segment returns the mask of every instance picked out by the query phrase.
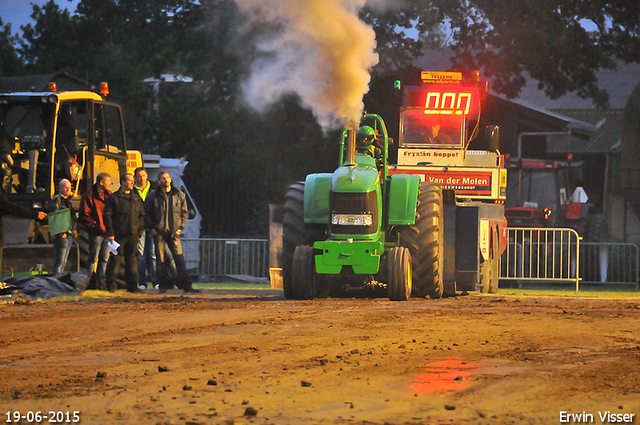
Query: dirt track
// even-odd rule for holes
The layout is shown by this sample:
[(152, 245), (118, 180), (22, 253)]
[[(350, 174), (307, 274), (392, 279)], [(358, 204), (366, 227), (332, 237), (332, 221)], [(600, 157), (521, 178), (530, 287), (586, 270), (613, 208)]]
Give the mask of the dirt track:
[(597, 300), (574, 297), (537, 299), (525, 297), (473, 295), (449, 299), (391, 302), (384, 299), (333, 299), (303, 302), (284, 300), (280, 291), (209, 291), (196, 295), (123, 295), (113, 299), (82, 299), (77, 303), (0, 304), (0, 421), (7, 421), (7, 411), (43, 412), (46, 424), (48, 412), (79, 412), (82, 424), (337, 423), (476, 423), (499, 424), (516, 423), (559, 424), (562, 412), (593, 414), (594, 423), (601, 423), (598, 412), (609, 411), (640, 424), (640, 300)]

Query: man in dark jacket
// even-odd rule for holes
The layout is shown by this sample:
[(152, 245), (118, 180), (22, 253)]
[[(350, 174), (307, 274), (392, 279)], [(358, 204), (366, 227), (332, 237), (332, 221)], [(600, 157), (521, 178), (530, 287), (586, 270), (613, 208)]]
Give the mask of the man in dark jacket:
[(96, 183), (84, 193), (81, 199), (79, 214), (79, 222), (87, 231), (89, 235), (89, 247), (88, 268), (91, 272), (95, 272), (95, 281), (96, 289), (105, 290), (106, 274), (106, 269), (109, 257), (108, 241), (105, 237), (106, 231), (103, 218), (103, 213), (106, 200), (111, 194), (111, 176), (107, 173), (99, 173), (96, 178)]
[(116, 288), (116, 277), (124, 258), (125, 264), (125, 280), (128, 292), (139, 292), (138, 286), (137, 265), (138, 242), (144, 229), (145, 220), (144, 205), (142, 199), (134, 188), (134, 178), (132, 174), (128, 173), (121, 177), (121, 188), (107, 199), (104, 211), (104, 216), (107, 239), (111, 242), (116, 241), (120, 244), (117, 255), (111, 257), (107, 270), (107, 288), (110, 292), (114, 292)]
[(148, 196), (145, 206), (147, 215), (147, 227), (153, 232), (156, 250), (157, 270), (161, 294), (173, 287), (173, 283), (168, 281), (165, 253), (165, 245), (168, 247), (173, 257), (178, 275), (178, 279), (182, 281), (183, 292), (201, 292), (192, 287), (186, 268), (186, 264), (182, 250), (180, 236), (188, 218), (188, 207), (184, 193), (171, 185), (171, 178), (168, 172), (162, 170), (158, 175), (159, 188)]
[(2, 263), (4, 240), (2, 217), (3, 215), (8, 214), (12, 215), (16, 217), (25, 218), (36, 219), (40, 221), (44, 219), (47, 215), (45, 212), (32, 209), (25, 208), (11, 202), (0, 192), (0, 268), (1, 270)]

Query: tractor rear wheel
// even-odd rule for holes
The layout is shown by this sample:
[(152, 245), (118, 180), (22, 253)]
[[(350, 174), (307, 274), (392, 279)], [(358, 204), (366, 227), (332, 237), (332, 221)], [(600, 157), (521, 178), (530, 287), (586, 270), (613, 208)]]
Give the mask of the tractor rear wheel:
[(317, 287), (315, 267), (314, 249), (310, 246), (305, 245), (303, 246), (298, 246), (295, 250), (293, 258), (292, 271), (292, 286), (291, 288), (294, 299), (303, 300), (310, 300), (316, 297)]
[(434, 299), (441, 298), (444, 290), (443, 273), (443, 203), (442, 190), (440, 184), (424, 182), (420, 184), (415, 225), (402, 227), (400, 231), (400, 245), (408, 248), (411, 256), (413, 281), (412, 280), (413, 295), (421, 297), (428, 295)]
[(325, 227), (321, 225), (309, 225), (304, 222), (304, 196), (305, 182), (296, 182), (288, 186), (285, 196), (283, 223), (283, 253), (282, 257), (283, 279), (283, 286), (285, 298), (290, 299), (295, 298), (292, 289), (292, 265), (294, 253), (297, 247), (301, 245), (312, 245), (315, 241), (320, 240), (325, 233)]
[(387, 290), (390, 301), (406, 301), (411, 297), (412, 285), (412, 279), (411, 272), (412, 268), (411, 261), (411, 256), (407, 247), (393, 247), (388, 254), (388, 275)]
[(604, 222), (604, 218), (603, 214), (590, 214), (588, 218), (588, 226), (587, 233), (585, 238), (585, 242), (591, 242), (595, 243), (600, 242), (603, 238)]

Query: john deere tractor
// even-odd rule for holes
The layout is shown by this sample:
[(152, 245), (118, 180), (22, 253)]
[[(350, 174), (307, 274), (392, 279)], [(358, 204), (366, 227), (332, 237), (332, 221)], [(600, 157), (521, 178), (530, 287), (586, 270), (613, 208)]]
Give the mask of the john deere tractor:
[[(398, 228), (415, 224), (420, 177), (408, 175), (390, 176), (388, 172), (388, 155), (389, 137), (383, 120), (379, 115), (365, 114), (358, 136), (355, 130), (345, 130), (340, 144), (341, 166), (333, 173), (308, 175), (305, 182), (291, 185), (286, 196), (284, 223), (283, 281), (286, 298), (309, 299), (324, 294), (340, 282), (355, 286), (363, 286), (372, 275), (378, 277), (387, 284), (389, 297), (393, 300), (405, 300), (410, 297), (412, 289), (411, 255), (408, 248), (400, 245)], [(438, 252), (437, 219), (434, 218), (431, 238), (435, 244), (430, 255), (436, 259)], [(434, 197), (431, 209), (440, 210), (441, 199)]]
[(376, 114), (364, 114), (358, 130), (344, 130), (340, 145), (340, 166), (335, 172), (307, 175), (306, 180), (289, 186), (284, 207), (283, 232), (283, 281), (285, 297), (296, 299), (311, 299), (328, 294), (337, 285), (362, 286), (372, 281), (385, 283), (390, 300), (406, 300), (413, 296), (439, 298), (444, 294), (456, 294), (469, 291), (497, 292), (499, 259), (506, 242), (504, 211), (506, 179), (502, 156), (497, 151), (497, 128), (490, 128), (493, 151), (467, 150), (474, 136), (468, 123), (478, 116), (480, 97), (479, 81), (474, 82), (470, 88), (451, 80), (451, 73), (441, 73), (447, 75), (447, 85), (440, 82), (405, 89), (406, 104), (402, 111), (397, 165), (388, 164), (390, 141), (384, 121)]

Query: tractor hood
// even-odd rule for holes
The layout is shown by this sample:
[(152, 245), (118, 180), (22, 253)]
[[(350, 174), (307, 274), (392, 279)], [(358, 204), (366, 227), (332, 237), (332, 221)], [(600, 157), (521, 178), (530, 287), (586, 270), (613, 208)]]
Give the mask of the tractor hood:
[[(379, 191), (379, 176), (374, 158), (363, 155), (356, 155), (356, 165), (345, 165), (338, 168), (333, 174), (325, 173), (308, 175), (305, 182), (304, 201), (304, 223), (329, 224), (331, 212), (330, 201), (331, 193), (344, 193), (365, 194)], [(382, 195), (378, 193), (374, 198), (378, 198)]]
[[(355, 166), (351, 165), (345, 165), (340, 167), (334, 172), (332, 180), (332, 191), (346, 193), (365, 193), (377, 190), (379, 177), (378, 171), (375, 165), (375, 161), (371, 158), (366, 157), (364, 163), (359, 163)], [(366, 161), (366, 159), (371, 159), (371, 161)]]

